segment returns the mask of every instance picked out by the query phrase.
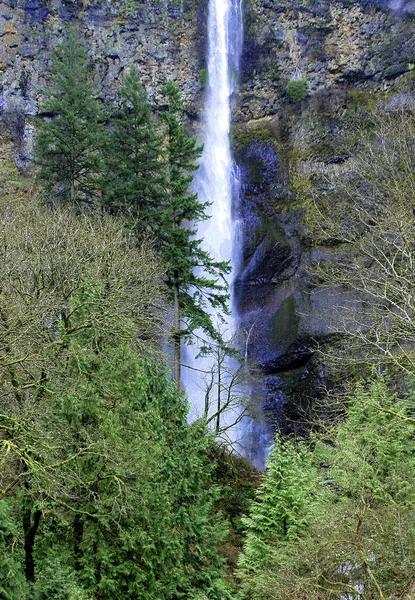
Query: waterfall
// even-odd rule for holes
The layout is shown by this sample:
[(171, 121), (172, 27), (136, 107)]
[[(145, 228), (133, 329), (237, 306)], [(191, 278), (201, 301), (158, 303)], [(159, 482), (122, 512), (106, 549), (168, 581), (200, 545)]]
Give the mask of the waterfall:
[[(209, 252), (214, 259), (222, 261), (230, 261), (234, 269), (237, 259), (234, 241), (232, 217), (232, 207), (238, 185), (235, 166), (232, 159), (229, 140), (231, 115), (230, 105), (232, 93), (236, 84), (242, 44), (242, 0), (209, 0), (208, 32), (208, 83), (205, 108), (205, 128), (203, 138), (204, 148), (200, 166), (195, 178), (195, 188), (202, 202), (211, 202), (208, 212), (210, 219), (200, 224), (197, 237), (203, 238), (203, 248)], [(205, 390), (210, 381), (211, 373), (215, 368), (212, 360), (208, 358), (196, 359), (199, 349), (196, 344), (185, 349), (185, 361), (190, 369), (183, 368), (183, 379), (191, 404), (191, 418), (197, 418), (203, 415), (205, 408)], [(232, 315), (221, 326), (226, 338), (231, 338), (235, 329)], [(215, 322), (220, 323), (221, 318), (211, 314)], [(232, 273), (228, 282), (232, 291)], [(227, 417), (232, 420), (236, 415)]]

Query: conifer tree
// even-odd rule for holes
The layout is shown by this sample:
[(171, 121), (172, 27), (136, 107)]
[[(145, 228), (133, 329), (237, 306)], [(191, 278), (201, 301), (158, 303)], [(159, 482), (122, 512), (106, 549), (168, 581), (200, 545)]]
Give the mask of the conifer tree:
[(151, 120), (151, 109), (141, 84), (137, 69), (133, 66), (126, 76), (118, 94), (120, 106), (110, 114), (110, 123), (105, 154), (105, 170), (102, 180), (103, 195), (102, 199), (104, 206), (112, 213), (127, 213), (139, 231), (146, 231), (155, 236), (158, 228), (159, 214), (158, 210), (164, 196), (164, 168), (160, 157), (161, 151), (161, 140)]
[(240, 563), (242, 570), (242, 576), (248, 588), (252, 574), (259, 571), (278, 551), (282, 543), (295, 539), (306, 524), (309, 497), (315, 481), (315, 470), (312, 464), (310, 451), (300, 442), (296, 444), (289, 440), (283, 440), (277, 435), (268, 463), (269, 468), (261, 485), (258, 490), (257, 497), (251, 508), (250, 515), (243, 520), (247, 530), (246, 540), (243, 553), (240, 558)]
[[(59, 500), (53, 514), (55, 525), (49, 521), (43, 526), (55, 531), (56, 542), (76, 572), (76, 581), (91, 594), (106, 600), (123, 600), (130, 597), (146, 600), (170, 600), (174, 598), (191, 598), (206, 591), (213, 600), (221, 600), (226, 592), (222, 580), (223, 560), (216, 552), (216, 544), (226, 533), (226, 527), (211, 513), (217, 490), (209, 485), (211, 467), (208, 461), (208, 447), (211, 442), (200, 423), (189, 426), (186, 421), (186, 406), (155, 360), (141, 356), (126, 347), (102, 346), (98, 356), (90, 333), (78, 336), (78, 344), (73, 337), (68, 376), (60, 394), (56, 396), (56, 411), (67, 420), (72, 432), (73, 448), (68, 448), (68, 452), (93, 444), (94, 451), (85, 456), (80, 455), (66, 472), (63, 466), (62, 477), (72, 484), (72, 498), (67, 500), (58, 515)], [(36, 561), (45, 569), (57, 547), (52, 542), (51, 547), (40, 544)]]
[[(304, 456), (303, 463), (276, 457), (272, 452), (270, 467), (249, 518), (246, 544), (241, 561), (242, 597), (251, 600), (293, 599), (322, 600), (345, 597), (385, 600), (396, 597), (409, 598), (415, 575), (415, 535), (413, 530), (415, 465), (414, 414), (415, 401), (412, 392), (399, 399), (382, 376), (376, 376), (372, 381), (359, 383), (346, 409), (341, 422), (313, 439), (313, 451)], [(285, 533), (281, 526), (281, 517), (288, 517)], [(309, 477), (315, 480), (311, 486)]]
[[(159, 329), (159, 306), (161, 281), (158, 263), (149, 248), (138, 249), (131, 238), (125, 240), (122, 224), (110, 218), (94, 219), (85, 215), (74, 216), (72, 210), (46, 210), (33, 198), (17, 206), (14, 198), (2, 203), (1, 221), (8, 243), (0, 249), (1, 310), (0, 319), (2, 398), (0, 414), (0, 555), (0, 591), (0, 597), (20, 600), (28, 586), (32, 600), (100, 598), (104, 600), (164, 600), (197, 598), (205, 593), (212, 600), (226, 598), (222, 582), (223, 560), (216, 552), (216, 544), (227, 531), (212, 511), (216, 495), (208, 452), (212, 442), (201, 423), (187, 424), (187, 405), (168, 378), (163, 362), (151, 349)], [(6, 586), (1, 578), (5, 572), (9, 579)]]
[(103, 142), (104, 130), (102, 122), (102, 111), (96, 97), (96, 87), (90, 76), (87, 66), (88, 55), (86, 50), (77, 39), (73, 29), (69, 29), (65, 39), (55, 51), (52, 57), (51, 74), (40, 111), (44, 118), (36, 123), (38, 130), (34, 152), (34, 161), (39, 167), (39, 176), (45, 183), (47, 189), (58, 199), (69, 202), (73, 205), (86, 202), (90, 204), (97, 189), (97, 179), (101, 166), (100, 148)]
[(230, 265), (225, 262), (215, 261), (202, 247), (202, 240), (195, 237), (197, 232), (197, 223), (208, 218), (206, 214), (207, 203), (200, 202), (197, 195), (191, 189), (193, 174), (197, 169), (197, 160), (201, 154), (202, 148), (195, 137), (189, 137), (182, 122), (183, 104), (178, 86), (173, 81), (169, 81), (162, 90), (167, 100), (167, 111), (160, 113), (160, 119), (164, 125), (165, 141), (164, 154), (167, 173), (167, 192), (161, 215), (160, 250), (166, 269), (167, 285), (171, 291), (174, 307), (174, 332), (175, 376), (176, 384), (180, 389), (181, 340), (190, 338), (195, 329), (200, 328), (215, 339), (219, 339), (220, 335), (213, 325), (208, 306), (220, 308), (227, 314), (227, 283), (224, 275), (230, 271)]

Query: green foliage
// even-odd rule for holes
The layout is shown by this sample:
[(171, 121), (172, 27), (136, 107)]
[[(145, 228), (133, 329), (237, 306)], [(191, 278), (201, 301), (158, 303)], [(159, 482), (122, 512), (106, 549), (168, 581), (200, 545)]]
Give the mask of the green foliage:
[(25, 581), (22, 570), (23, 555), (21, 548), (17, 542), (19, 534), (18, 525), (15, 514), (13, 514), (13, 504), (4, 500), (0, 500), (0, 597), (6, 600), (20, 600), (26, 590)]
[(229, 536), (219, 545), (219, 552), (227, 558), (228, 566), (228, 576), (235, 587), (234, 575), (237, 565), (238, 557), (242, 549), (245, 537), (245, 529), (242, 520), (248, 513), (263, 474), (260, 470), (253, 466), (244, 458), (236, 454), (231, 453), (223, 444), (212, 447), (211, 452), (214, 462), (214, 478), (220, 487), (221, 493), (216, 503), (217, 508), (227, 517), (230, 524)]
[(320, 554), (318, 564), (314, 565), (314, 577), (324, 566), (327, 589), (332, 587), (339, 576), (342, 564), (353, 564), (357, 567), (343, 579), (343, 583), (356, 586), (359, 581), (364, 585), (368, 598), (371, 592), (386, 597), (403, 592), (415, 575), (414, 565), (409, 558), (415, 554), (415, 537), (409, 525), (414, 518), (415, 500), (414, 488), (415, 476), (415, 442), (413, 435), (415, 402), (412, 394), (404, 399), (398, 399), (388, 389), (387, 382), (381, 377), (377, 377), (368, 385), (359, 384), (349, 405), (345, 422), (337, 428), (334, 439), (334, 445), (322, 443), (316, 449), (317, 456), (329, 466), (328, 476), (335, 481), (335, 497), (339, 499), (324, 529), (328, 537), (325, 547), (322, 540), (319, 544)]
[(123, 236), (122, 227), (107, 217), (97, 220), (37, 206), (34, 199), (19, 206), (6, 199), (2, 204), (2, 227), (8, 241), (1, 258), (1, 342), (0, 371), (3, 383), (0, 448), (2, 482), (0, 512), (0, 549), (8, 551), (0, 566), (9, 576), (2, 595), (17, 600), (25, 578), (32, 584), (34, 599), (84, 600), (98, 596), (104, 600), (190, 598), (206, 592), (211, 600), (220, 600), (227, 595), (222, 581), (223, 559), (216, 554), (216, 547), (226, 533), (226, 527), (212, 508), (218, 492), (213, 483), (208, 452), (212, 442), (201, 423), (187, 425), (187, 405), (168, 378), (160, 357), (154, 357), (152, 349), (160, 322), (155, 310), (159, 299), (159, 270), (152, 251), (138, 248)]
[(240, 558), (241, 576), (244, 583), (244, 590), (249, 596), (252, 583), (252, 576), (262, 568), (269, 560), (278, 555), (278, 551), (284, 542), (295, 540), (306, 526), (309, 509), (309, 498), (315, 484), (315, 468), (313, 467), (310, 453), (304, 445), (276, 437), (268, 463), (268, 470), (258, 490), (256, 499), (251, 507), (250, 516), (243, 520), (247, 530), (246, 539), (243, 553)]
[(308, 91), (308, 85), (306, 79), (291, 79), (288, 83), (286, 87), (286, 94), (289, 99), (294, 101), (295, 103), (300, 104), (306, 98)]
[(178, 597), (190, 597), (194, 590), (211, 588), (212, 598), (219, 597), (221, 560), (215, 557), (216, 544), (225, 531), (219, 521), (211, 518), (211, 507), (216, 493), (207, 486), (210, 470), (207, 461), (207, 440), (203, 428), (196, 425), (191, 427), (186, 424), (186, 406), (155, 362), (142, 359), (123, 348), (101, 351), (99, 363), (91, 350), (86, 352), (82, 341), (82, 347), (73, 347), (73, 384), (60, 402), (78, 445), (94, 442), (94, 454), (78, 458), (76, 470), (88, 484), (86, 488), (74, 487), (74, 495), (79, 501), (71, 503), (73, 511), (82, 515), (82, 539), (79, 543), (79, 578), (86, 588), (106, 599), (122, 599), (131, 595), (145, 599), (167, 599), (176, 593)]
[(125, 214), (134, 222), (134, 228), (140, 232), (149, 232), (152, 236), (157, 233), (159, 226), (159, 210), (165, 194), (165, 181), (164, 166), (161, 157), (162, 140), (151, 121), (151, 111), (136, 68), (132, 66), (125, 78), (118, 92), (120, 109), (113, 109), (109, 117), (110, 123), (105, 151), (105, 165), (102, 180), (102, 203), (110, 212)]
[(201, 248), (201, 240), (196, 239), (197, 223), (206, 218), (206, 207), (190, 189), (201, 151), (196, 139), (188, 136), (182, 120), (183, 105), (178, 86), (169, 80), (162, 91), (166, 99), (166, 110), (159, 113), (157, 127), (151, 120), (151, 110), (141, 85), (138, 72), (133, 65), (125, 78), (118, 95), (119, 106), (109, 111), (105, 129), (103, 112), (96, 100), (93, 83), (88, 81), (86, 51), (70, 29), (66, 39), (55, 53), (50, 82), (42, 110), (53, 119), (40, 121), (34, 156), (39, 168), (39, 174), (55, 197), (69, 201), (75, 206), (98, 201), (109, 213), (125, 215), (136, 235), (153, 238), (166, 272), (165, 279), (174, 303), (175, 378), (180, 386), (180, 344), (182, 338), (189, 339), (196, 328), (202, 328), (215, 339), (221, 339), (210, 318), (208, 306), (219, 307), (227, 313), (227, 283), (224, 275), (231, 269), (228, 264), (214, 260)]
[(137, 13), (139, 9), (142, 4), (136, 0), (124, 0), (120, 10), (121, 15), (128, 18), (133, 18), (137, 16)]
[(92, 596), (88, 595), (86, 591), (77, 584), (77, 573), (67, 564), (63, 564), (61, 557), (50, 555), (40, 571), (34, 589), (34, 600), (92, 600)]
[(400, 502), (404, 505), (411, 505), (415, 500), (411, 482), (415, 475), (415, 441), (412, 437), (413, 427), (415, 423), (414, 414), (415, 403), (411, 396), (403, 400), (398, 400), (388, 389), (387, 384), (383, 377), (377, 377), (369, 386), (362, 383), (357, 385), (354, 397), (348, 408), (346, 421), (336, 431), (336, 449), (334, 453), (327, 444), (319, 447), (325, 457), (327, 451), (330, 455), (332, 472), (340, 489), (344, 488), (350, 494), (359, 501), (364, 497), (366, 501), (391, 501)]
[[(391, 598), (404, 593), (409, 587), (415, 574), (412, 558), (415, 552), (415, 537), (411, 524), (414, 518), (415, 502), (414, 484), (415, 480), (414, 401), (412, 394), (404, 399), (398, 399), (389, 390), (386, 381), (380, 376), (367, 385), (359, 384), (349, 403), (344, 421), (324, 436), (316, 439), (314, 452), (308, 456), (315, 463), (308, 471), (315, 479), (302, 501), (306, 511), (306, 520), (300, 519), (291, 536), (281, 534), (281, 528), (277, 529), (278, 535), (270, 539), (270, 520), (274, 527), (275, 518), (271, 521), (270, 516), (279, 515), (287, 505), (287, 496), (271, 490), (271, 482), (267, 484), (269, 512), (260, 510), (254, 505), (251, 517), (256, 535), (253, 545), (250, 520), (247, 539), (247, 545), (258, 568), (248, 577), (242, 560), (242, 580), (251, 600), (305, 598), (312, 600), (338, 599), (346, 594), (368, 598)], [(264, 483), (273, 478), (269, 471)], [(299, 484), (301, 492), (307, 485)], [(307, 470), (303, 462), (301, 469)]]
[(44, 181), (46, 188), (63, 201), (68, 201), (72, 204), (90, 203), (96, 191), (96, 178), (101, 168), (101, 156), (99, 151), (103, 141), (104, 131), (102, 123), (102, 111), (96, 99), (94, 82), (90, 81), (87, 65), (87, 51), (76, 38), (74, 31), (70, 29), (65, 39), (56, 50), (52, 59), (51, 75), (40, 111), (48, 116), (35, 123), (38, 129), (34, 154), (34, 161), (39, 167), (39, 176)]

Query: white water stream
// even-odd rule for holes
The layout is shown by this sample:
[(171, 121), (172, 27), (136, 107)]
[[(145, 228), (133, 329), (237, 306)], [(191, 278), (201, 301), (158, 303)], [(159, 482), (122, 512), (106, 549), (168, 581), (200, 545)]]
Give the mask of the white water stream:
[[(237, 260), (237, 254), (232, 217), (232, 206), (236, 199), (238, 185), (236, 173), (231, 154), (229, 137), (231, 115), (230, 106), (231, 96), (236, 83), (242, 44), (242, 0), (209, 0), (208, 35), (208, 84), (205, 109), (204, 149), (200, 166), (195, 178), (195, 187), (201, 202), (213, 203), (207, 211), (212, 216), (209, 220), (201, 223), (198, 232), (198, 237), (203, 238), (203, 247), (216, 260), (231, 262), (234, 273)], [(199, 351), (197, 344), (185, 348), (185, 362), (190, 368), (183, 368), (183, 380), (191, 405), (191, 419), (204, 415), (206, 388), (211, 382), (212, 373), (216, 370), (215, 362), (206, 358), (196, 358)], [(227, 317), (221, 328), (227, 339), (231, 339), (235, 331), (232, 315)], [(213, 414), (217, 407), (217, 381), (212, 388), (212, 400), (208, 415)], [(239, 409), (231, 409), (225, 417), (227, 423), (231, 423), (236, 417)], [(221, 317), (212, 314), (213, 320), (218, 323)], [(228, 282), (232, 291), (232, 273)]]

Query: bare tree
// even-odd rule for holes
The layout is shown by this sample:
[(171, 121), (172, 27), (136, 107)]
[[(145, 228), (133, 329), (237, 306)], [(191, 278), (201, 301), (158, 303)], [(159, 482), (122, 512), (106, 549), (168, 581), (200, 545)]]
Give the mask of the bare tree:
[(196, 370), (199, 374), (201, 395), (203, 402), (201, 409), (201, 414), (209, 428), (215, 432), (217, 440), (225, 443), (236, 451), (240, 451), (242, 446), (243, 428), (242, 424), (249, 418), (255, 418), (256, 411), (250, 396), (250, 384), (256, 376), (255, 368), (248, 364), (245, 358), (237, 349), (239, 345), (235, 335), (228, 338), (222, 326), (218, 325), (223, 343), (209, 338), (200, 340), (200, 352), (198, 356), (199, 361)]
[(361, 130), (358, 143), (359, 151), (340, 171), (325, 176), (314, 196), (316, 215), (314, 231), (316, 239), (331, 246), (332, 252), (316, 252), (312, 268), (317, 289), (329, 288), (339, 300), (330, 310), (337, 312), (337, 318), (332, 320), (331, 331), (346, 335), (346, 352), (336, 356), (341, 360), (359, 364), (394, 365), (410, 374), (415, 371), (415, 109), (406, 107), (397, 111), (385, 111), (373, 115), (370, 129)]

